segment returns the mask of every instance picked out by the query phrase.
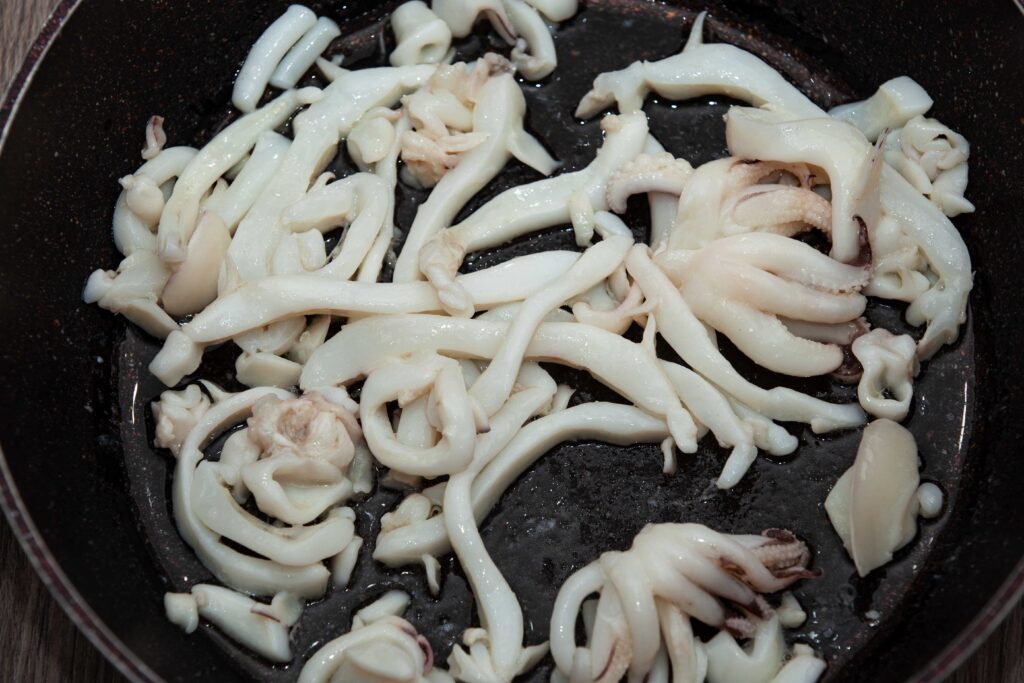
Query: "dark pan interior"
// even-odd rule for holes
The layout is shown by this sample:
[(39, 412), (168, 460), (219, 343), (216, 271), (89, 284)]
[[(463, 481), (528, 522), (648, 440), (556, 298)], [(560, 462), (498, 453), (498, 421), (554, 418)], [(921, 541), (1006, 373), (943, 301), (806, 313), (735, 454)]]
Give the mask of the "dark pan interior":
[[(696, 456), (683, 456), (676, 477), (663, 477), (657, 447), (575, 443), (556, 448), (515, 484), (483, 526), (484, 539), (524, 604), (529, 642), (545, 640), (551, 600), (568, 574), (606, 549), (623, 548), (648, 521), (696, 521), (739, 533), (786, 525), (809, 541), (824, 577), (799, 584), (795, 591), (811, 617), (791, 638), (812, 643), (830, 659), (828, 681), (903, 681), (926, 665), (964, 629), (1012, 572), (1024, 551), (1024, 509), (1018, 499), (1024, 468), (1017, 452), (1024, 424), (1016, 339), (1023, 328), (1012, 304), (1021, 294), (1018, 220), (1024, 208), (1018, 182), (1024, 159), (1024, 102), (1017, 87), (1024, 77), (1024, 22), (1008, 1), (978, 13), (960, 3), (764, 2), (713, 2), (708, 35), (758, 52), (824, 107), (869, 94), (884, 80), (906, 72), (923, 84), (937, 102), (932, 113), (972, 141), (970, 196), (978, 212), (959, 221), (978, 271), (971, 320), (957, 344), (942, 351), (921, 373), (909, 426), (918, 438), (924, 464), (922, 477), (942, 485), (950, 504), (891, 565), (865, 579), (857, 578), (822, 510), (823, 498), (856, 451), (857, 433), (818, 437), (794, 425), (802, 447), (788, 460), (760, 458), (742, 484), (724, 494), (710, 486), (725, 456), (706, 439)], [(168, 520), (169, 456), (152, 450), (149, 404), (162, 388), (144, 369), (159, 345), (109, 313), (80, 304), (80, 290), (90, 270), (118, 263), (108, 232), (117, 178), (135, 168), (147, 116), (162, 113), (172, 144), (200, 144), (228, 121), (231, 75), (255, 38), (287, 3), (229, 0), (214, 4), (189, 1), (144, 3), (86, 2), (72, 14), (38, 71), (10, 127), (0, 161), (0, 225), (7, 247), (0, 252), (0, 356), (4, 377), (2, 442), (12, 479), (42, 540), (87, 604), (146, 666), (165, 680), (294, 680), (298, 667), (270, 667), (209, 630), (187, 638), (163, 617), (161, 594), (209, 578)], [(675, 6), (611, 0), (591, 3), (556, 36), (561, 66), (547, 82), (526, 88), (530, 125), (570, 170), (588, 162), (600, 141), (597, 123), (574, 121), (570, 111), (596, 73), (676, 52), (699, 3)], [(371, 562), (367, 544), (349, 591), (335, 591), (307, 609), (293, 636), (298, 661), (348, 628), (351, 610), (398, 586), (415, 595), (408, 617), (428, 635), (441, 658), (474, 616), (468, 587), (452, 557), (443, 561), (445, 584), (439, 601), (426, 596), (422, 570), (386, 571)], [(648, 103), (652, 129), (669, 150), (697, 164), (723, 154), (722, 100), (701, 100), (692, 104)], [(373, 62), (384, 9), (369, 1), (345, 6), (312, 3), (314, 9), (361, 31), (338, 48)], [(537, 249), (574, 248), (567, 227), (471, 258), (468, 270)], [(400, 498), (379, 490), (357, 506), (359, 534), (372, 540), (380, 514)], [(200, 374), (232, 385), (233, 350), (214, 352)], [(559, 378), (580, 387), (576, 400), (615, 399), (613, 393), (575, 373), (557, 371)], [(536, 175), (514, 164), (471, 204)], [(798, 387), (836, 400), (855, 398), (851, 387), (805, 382)], [(398, 223), (407, 226), (422, 194), (401, 192)], [(901, 310), (875, 304), (872, 319), (898, 329)], [(646, 209), (632, 203), (629, 222), (643, 235)], [(489, 41), (483, 33), (463, 44), (464, 55), (476, 55)], [(523, 680), (547, 680), (547, 664)], [(863, 617), (872, 608), (883, 615), (879, 623)]]

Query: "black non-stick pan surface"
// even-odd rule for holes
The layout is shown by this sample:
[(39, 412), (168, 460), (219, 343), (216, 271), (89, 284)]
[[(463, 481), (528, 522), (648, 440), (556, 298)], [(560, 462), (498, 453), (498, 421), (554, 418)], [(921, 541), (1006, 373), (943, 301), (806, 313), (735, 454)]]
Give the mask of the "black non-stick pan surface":
[[(1021, 249), (1024, 159), (1024, 19), (1011, 3), (733, 0), (709, 5), (708, 39), (735, 43), (765, 58), (823, 107), (866, 96), (885, 80), (906, 73), (920, 82), (936, 100), (934, 114), (972, 142), (970, 197), (978, 213), (957, 219), (978, 270), (970, 317), (957, 343), (941, 351), (921, 372), (909, 425), (920, 445), (923, 478), (941, 485), (948, 505), (889, 566), (859, 579), (823, 511), (823, 498), (854, 457), (859, 432), (820, 436), (791, 424), (802, 446), (785, 460), (761, 457), (740, 485), (723, 493), (711, 485), (724, 460), (723, 450), (705, 440), (697, 455), (681, 457), (677, 475), (665, 477), (656, 446), (613, 447), (591, 442), (564, 444), (544, 457), (508, 491), (482, 528), (486, 544), (523, 603), (529, 642), (545, 640), (551, 604), (564, 578), (604, 550), (625, 548), (645, 522), (694, 521), (733, 533), (787, 526), (808, 541), (823, 577), (799, 583), (795, 592), (810, 616), (789, 638), (810, 643), (829, 660), (828, 682), (938, 680), (987, 632), (1021, 591), (1024, 544), (1024, 391), (1020, 386), (1024, 254)], [(401, 495), (380, 489), (356, 505), (359, 533), (368, 540), (349, 590), (335, 590), (307, 608), (293, 634), (297, 665), (276, 667), (253, 657), (207, 627), (188, 637), (164, 618), (161, 594), (211, 578), (176, 532), (170, 516), (171, 457), (153, 448), (150, 403), (163, 388), (144, 369), (160, 344), (107, 312), (81, 304), (80, 293), (89, 271), (118, 263), (109, 230), (118, 177), (137, 168), (144, 124), (151, 114), (163, 114), (171, 143), (201, 145), (230, 120), (230, 84), (250, 45), (287, 3), (249, 0), (132, 2), (91, 0), (61, 5), (0, 112), (6, 127), (0, 162), (0, 353), (4, 507), (36, 566), (75, 620), (120, 668), (137, 680), (293, 681), (301, 664), (320, 644), (349, 630), (351, 611), (393, 587), (414, 595), (407, 617), (427, 635), (443, 662), (451, 644), (475, 617), (470, 592), (454, 558), (443, 559), (444, 587), (439, 600), (427, 595), (422, 570), (387, 571), (369, 558), (381, 513), (395, 505)], [(597, 73), (676, 52), (700, 4), (606, 0), (589, 2), (556, 36), (560, 67), (545, 83), (525, 85), (529, 125), (570, 171), (589, 162), (600, 142), (599, 123), (576, 121), (571, 110)], [(670, 151), (697, 164), (724, 155), (723, 99), (647, 103), (652, 130)], [(387, 4), (312, 2), (314, 10), (340, 21), (347, 36), (332, 48), (350, 55), (346, 65), (380, 63)], [(567, 226), (479, 255), (466, 263), (469, 270), (538, 249), (575, 248)], [(574, 372), (553, 368), (558, 378), (580, 387), (574, 401), (618, 400), (610, 391)], [(233, 350), (212, 352), (200, 373), (233, 388)], [(505, 188), (536, 176), (515, 162), (466, 208), (470, 210)], [(833, 400), (855, 400), (854, 388), (819, 379), (792, 385)], [(878, 304), (868, 310), (873, 321), (902, 331), (900, 308)], [(482, 32), (460, 44), (463, 58), (501, 47)], [(398, 222), (407, 227), (423, 194), (401, 189)], [(641, 238), (646, 231), (646, 207), (636, 201), (627, 218)], [(785, 382), (738, 360), (741, 369), (764, 383)], [(549, 660), (522, 680), (547, 681)]]

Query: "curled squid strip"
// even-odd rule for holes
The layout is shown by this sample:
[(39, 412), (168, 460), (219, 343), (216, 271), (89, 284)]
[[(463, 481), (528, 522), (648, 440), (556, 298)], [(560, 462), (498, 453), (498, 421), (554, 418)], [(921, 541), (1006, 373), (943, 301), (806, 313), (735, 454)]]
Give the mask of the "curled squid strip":
[(266, 29), (250, 50), (236, 78), (232, 96), (232, 102), (236, 108), (245, 113), (252, 112), (263, 93), (277, 65), (290, 49), (294, 45), (316, 24), (317, 16), (309, 9), (300, 5), (291, 5), (283, 14)]
[(481, 18), (485, 18), (506, 42), (513, 45), (515, 41), (514, 30), (506, 14), (501, 0), (432, 0), (432, 11), (449, 26), (452, 35), (457, 38), (467, 37), (472, 31), (473, 27)]
[(441, 680), (427, 676), (433, 666), (433, 653), (429, 642), (407, 621), (397, 616), (386, 616), (370, 623), (356, 626), (348, 633), (331, 641), (315, 652), (302, 668), (298, 679), (299, 683), (329, 683), (333, 681), (344, 681), (348, 683), (430, 683)]
[[(561, 443), (577, 440), (595, 440), (622, 445), (638, 443), (658, 443), (669, 436), (665, 422), (631, 406), (597, 402), (577, 405), (539, 418), (525, 425), (477, 476), (472, 485), (471, 495), (476, 524), (481, 523), (507, 488), (542, 456)], [(419, 562), (423, 555), (441, 556), (451, 548), (444, 522), (444, 512), (430, 518), (430, 504), (427, 500), (427, 507), (404, 524), (384, 530), (378, 535), (373, 558), (390, 566), (400, 566)], [(421, 494), (412, 494), (407, 501)]]
[(506, 15), (517, 37), (509, 57), (519, 73), (529, 80), (540, 80), (550, 75), (557, 65), (557, 57), (550, 29), (538, 11), (531, 4), (521, 0), (502, 0)]
[(196, 630), (200, 616), (212, 623), (232, 639), (272, 662), (283, 663), (293, 659), (289, 639), (289, 628), (295, 624), (302, 612), (302, 604), (288, 593), (277, 593), (269, 605), (258, 602), (233, 590), (213, 585), (199, 584), (192, 587), (190, 593), (167, 593), (164, 599), (165, 607), (169, 620), (180, 626), (189, 634)]
[(429, 63), (436, 64), (444, 60), (451, 45), (452, 33), (447, 24), (424, 3), (419, 0), (400, 4), (391, 14), (390, 20), (397, 44), (389, 57), (390, 63), (394, 66)]
[(913, 391), (913, 379), (917, 371), (916, 342), (907, 335), (895, 335), (883, 329), (876, 329), (857, 338), (852, 345), (852, 352), (863, 367), (863, 373), (858, 385), (858, 399), (865, 411), (875, 416), (901, 421), (908, 415)]
[(463, 155), (458, 164), (441, 178), (425, 203), (420, 206), (404, 243), (395, 268), (394, 282), (406, 282), (419, 279), (418, 256), (422, 246), (441, 230), (449, 226), (460, 209), (502, 169), (512, 155), (547, 176), (554, 171), (557, 164), (537, 141), (522, 128), (526, 101), (512, 74), (496, 60), (490, 76), (480, 88), (478, 102), (473, 111), (473, 131), (485, 134), (486, 139)]
[[(361, 421), (367, 443), (375, 457), (384, 465), (408, 474), (430, 477), (456, 473), (466, 468), (472, 459), (477, 431), (477, 423), (458, 362), (435, 354), (417, 357), (380, 368), (369, 374), (363, 386), (360, 404)], [(440, 441), (427, 448), (410, 447), (399, 440), (392, 429), (387, 410), (388, 403), (398, 400), (400, 408), (423, 395), (427, 395), (428, 411), (436, 414), (436, 428), (441, 434)]]
[(840, 405), (832, 404), (784, 387), (777, 387), (767, 390), (757, 387), (742, 377), (722, 355), (700, 321), (693, 313), (674, 284), (651, 259), (642, 246), (636, 246), (626, 258), (627, 270), (641, 288), (648, 300), (654, 302), (653, 314), (658, 322), (658, 331), (687, 364), (696, 372), (730, 396), (768, 419), (805, 422), (817, 433), (858, 426), (864, 422), (864, 415), (858, 405)]
[(566, 21), (574, 16), (578, 10), (578, 0), (526, 0), (528, 4), (544, 16), (544, 18), (551, 22), (561, 22)]
[[(691, 617), (713, 627), (754, 635), (758, 629), (779, 628), (777, 619), (759, 594), (779, 591), (799, 579), (814, 575), (805, 568), (810, 555), (805, 545), (788, 531), (768, 530), (761, 536), (729, 536), (695, 524), (650, 524), (638, 534), (628, 552), (608, 552), (570, 577), (563, 585), (556, 600), (551, 619), (551, 649), (558, 671), (569, 680), (617, 681), (629, 670), (629, 680), (642, 681), (655, 665), (662, 642), (673, 663), (683, 664), (679, 675), (700, 673), (704, 650), (708, 650), (709, 675), (715, 666), (712, 644), (700, 646), (686, 623)], [(576, 619), (585, 599), (595, 592), (600, 594), (586, 648), (576, 646)], [(768, 681), (782, 665), (781, 656), (775, 661), (762, 663)], [(733, 617), (726, 604), (741, 614)]]
[(591, 209), (598, 212), (608, 208), (606, 195), (608, 183), (618, 170), (642, 152), (648, 133), (645, 114), (637, 114), (604, 118), (601, 125), (606, 137), (594, 160), (585, 168), (579, 171), (563, 174), (507, 190), (488, 202), (464, 221), (440, 233), (421, 247), (418, 258), (418, 269), (430, 280), (443, 296), (459, 301), (466, 298), (454, 285), (453, 281), (467, 254), (496, 246), (530, 233), (569, 222), (572, 218), (571, 202), (575, 196), (584, 195)]
[[(304, 367), (300, 385), (307, 389), (348, 384), (403, 356), (418, 351), (435, 352), (458, 358), (489, 359), (494, 357), (506, 337), (510, 323), (462, 319), (425, 315), (377, 316), (348, 325), (315, 352)], [(574, 323), (541, 323), (523, 355), (526, 360), (554, 362), (584, 370), (647, 412), (667, 420), (672, 434), (687, 435), (692, 431), (692, 420), (655, 359), (638, 345), (617, 335), (591, 326)], [(683, 444), (693, 439), (681, 438)]]
[(843, 362), (843, 351), (839, 346), (797, 337), (777, 317), (781, 315), (790, 319), (835, 324), (856, 320), (865, 311), (866, 299), (856, 291), (865, 284), (868, 274), (866, 270), (835, 261), (802, 242), (769, 233), (723, 237), (696, 251), (670, 251), (659, 257), (658, 262), (673, 280), (695, 316), (730, 338), (741, 351), (760, 365), (776, 372), (797, 376), (816, 376), (835, 371)]
[(374, 166), (374, 173), (386, 182), (389, 187), (387, 216), (383, 227), (360, 267), (356, 280), (362, 282), (376, 282), (379, 278), (385, 260), (391, 249), (396, 230), (394, 218), (395, 204), (395, 192), (398, 181), (398, 159), (400, 155), (402, 135), (409, 130), (409, 122), (407, 117), (400, 117), (394, 124), (394, 138), (387, 152)]
[(581, 100), (576, 111), (576, 117), (588, 118), (615, 103), (621, 113), (640, 111), (647, 94), (652, 91), (668, 99), (679, 100), (717, 94), (726, 95), (758, 106), (770, 105), (777, 110), (798, 117), (822, 116), (823, 112), (774, 69), (752, 54), (729, 44), (704, 44), (702, 36), (705, 13), (701, 13), (694, 23), (686, 45), (680, 54), (655, 62), (638, 61), (622, 70), (600, 74), (594, 81), (592, 89)]
[(948, 217), (975, 211), (973, 204), (964, 198), (968, 177), (968, 160), (971, 147), (965, 138), (937, 120), (916, 116), (908, 121), (901, 129), (892, 132), (885, 142), (885, 160), (921, 193), (928, 197)]

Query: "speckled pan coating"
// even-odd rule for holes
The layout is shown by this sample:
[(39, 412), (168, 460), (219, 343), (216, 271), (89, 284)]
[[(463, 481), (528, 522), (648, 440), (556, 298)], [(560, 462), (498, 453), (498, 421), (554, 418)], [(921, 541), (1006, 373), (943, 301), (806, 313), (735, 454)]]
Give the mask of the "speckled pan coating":
[[(802, 446), (789, 461), (760, 459), (742, 484), (724, 494), (709, 487), (725, 456), (707, 442), (670, 480), (661, 475), (658, 448), (572, 444), (554, 450), (514, 486), (482, 528), (489, 547), (523, 601), (531, 641), (545, 639), (551, 601), (564, 577), (605, 549), (625, 547), (645, 521), (700, 521), (731, 532), (787, 525), (808, 540), (825, 575), (796, 589), (812, 618), (793, 637), (812, 642), (831, 659), (828, 681), (902, 681), (921, 670), (932, 681), (978, 638), (1020, 590), (1024, 519), (1020, 496), (1024, 475), (1019, 302), (1024, 292), (1020, 223), (1024, 210), (1024, 96), (1024, 20), (1009, 1), (971, 9), (970, 3), (776, 2), (749, 0), (712, 4), (711, 39), (732, 41), (760, 54), (824, 106), (867, 95), (887, 78), (907, 72), (924, 85), (937, 102), (934, 114), (973, 142), (970, 195), (979, 212), (959, 220), (978, 270), (972, 319), (958, 344), (941, 352), (922, 373), (909, 426), (918, 438), (924, 462), (923, 477), (941, 483), (953, 505), (883, 572), (858, 580), (822, 510), (824, 495), (853, 458), (857, 433), (819, 438), (796, 427)], [(228, 120), (231, 77), (254, 39), (286, 2), (106, 2), (86, 1), (71, 14), (42, 62), (11, 121), (12, 94), (0, 111), (9, 128), (0, 157), (0, 321), (0, 376), (4, 381), (0, 435), (9, 472), (0, 488), (3, 504), (46, 579), (107, 654), (137, 679), (294, 681), (296, 667), (270, 667), (209, 632), (186, 637), (163, 618), (161, 594), (208, 578), (168, 521), (169, 457), (152, 450), (149, 402), (161, 389), (143, 370), (158, 345), (107, 312), (80, 304), (80, 290), (90, 270), (118, 262), (108, 233), (117, 177), (136, 167), (146, 118), (163, 114), (170, 142), (199, 144)], [(699, 2), (682, 8), (622, 0), (593, 2), (556, 37), (561, 66), (547, 82), (527, 89), (530, 125), (570, 169), (587, 163), (600, 139), (597, 124), (573, 121), (569, 112), (596, 72), (675, 52)], [(295, 650), (302, 656), (348, 628), (349, 610), (391, 587), (404, 587), (416, 596), (410, 615), (442, 653), (473, 616), (469, 592), (451, 557), (444, 561), (446, 584), (440, 601), (425, 599), (422, 571), (384, 572), (367, 560), (368, 548), (356, 572), (353, 592), (336, 592), (308, 609), (295, 633)], [(647, 105), (654, 131), (670, 150), (697, 163), (723, 153), (722, 102)], [(368, 1), (312, 6), (345, 23), (349, 51), (372, 60), (383, 9)], [(569, 230), (557, 230), (470, 259), (470, 270), (531, 250), (573, 245)], [(372, 539), (379, 514), (398, 499), (394, 493), (377, 492), (360, 509), (359, 532)], [(535, 175), (514, 164), (472, 204)], [(612, 396), (605, 388), (561, 371), (558, 379), (580, 386), (577, 401)], [(225, 349), (210, 358), (210, 373), (230, 383), (232, 351)], [(852, 389), (821, 382), (798, 385), (823, 396), (851, 399)], [(421, 194), (402, 191), (397, 216), (407, 226)], [(29, 59), (32, 65), (69, 10), (67, 3)], [(871, 316), (898, 325), (898, 309), (874, 305)], [(630, 223), (642, 226), (646, 209), (635, 201)], [(884, 615), (879, 625), (863, 618), (872, 608)], [(546, 681), (547, 664), (524, 680)], [(465, 47), (468, 55), (487, 42), (477, 36)]]

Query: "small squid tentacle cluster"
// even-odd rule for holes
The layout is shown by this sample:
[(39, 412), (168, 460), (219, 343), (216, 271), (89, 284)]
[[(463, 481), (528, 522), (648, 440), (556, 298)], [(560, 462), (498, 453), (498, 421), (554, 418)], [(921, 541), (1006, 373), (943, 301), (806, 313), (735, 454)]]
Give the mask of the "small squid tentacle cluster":
[[(789, 532), (771, 529), (760, 536), (729, 536), (695, 524), (650, 524), (637, 535), (629, 551), (604, 553), (599, 559), (575, 573), (563, 585), (556, 600), (551, 619), (551, 649), (558, 671), (566, 680), (617, 681), (628, 673), (628, 680), (644, 681), (656, 665), (661, 645), (666, 649), (673, 671), (687, 680), (703, 680), (703, 672), (735, 664), (733, 655), (715, 641), (703, 644), (694, 637), (689, 621), (690, 617), (723, 631), (754, 638), (757, 678), (716, 678), (720, 680), (770, 680), (782, 666), (781, 635), (769, 636), (764, 631), (778, 631), (778, 619), (760, 595), (780, 590), (800, 579), (814, 575), (805, 567), (810, 555), (805, 545)], [(596, 592), (599, 596), (588, 630), (587, 646), (577, 646), (575, 621), (586, 599)], [(777, 657), (757, 657), (768, 642), (773, 641), (779, 651)]]

